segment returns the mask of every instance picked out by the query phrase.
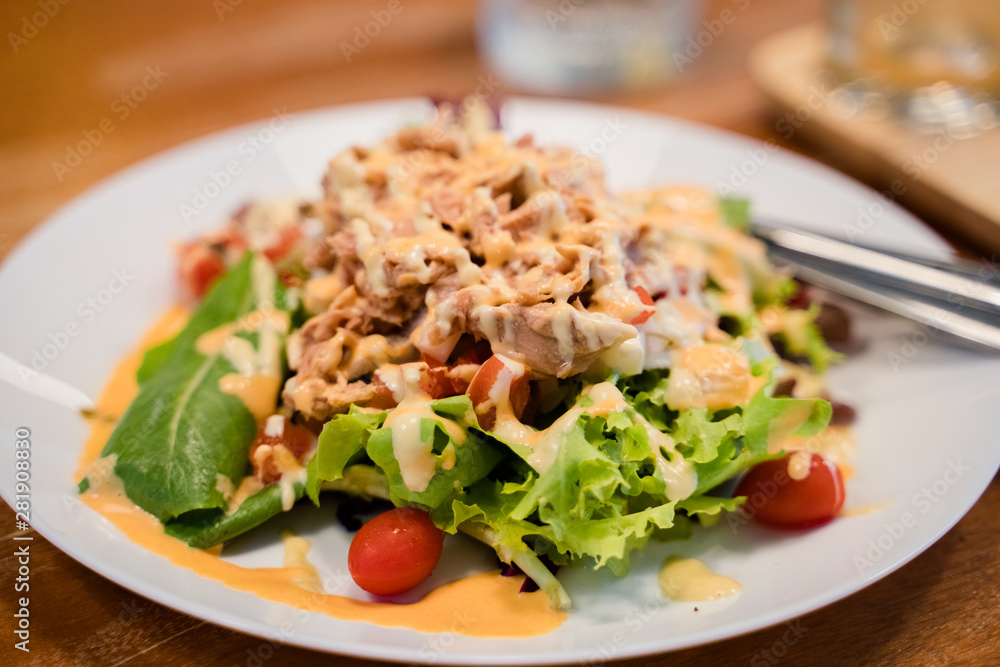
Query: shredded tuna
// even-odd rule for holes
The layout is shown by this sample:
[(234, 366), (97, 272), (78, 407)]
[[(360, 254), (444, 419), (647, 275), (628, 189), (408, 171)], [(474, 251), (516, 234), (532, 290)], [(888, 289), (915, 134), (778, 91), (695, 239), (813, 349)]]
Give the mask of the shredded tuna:
[[(466, 103), (461, 114), (445, 103), (429, 125), (406, 129), (376, 145), (347, 150), (332, 159), (323, 182), (324, 197), (308, 209), (320, 224), (321, 234), (304, 247), (304, 265), (310, 274), (303, 287), (303, 304), (312, 316), (289, 343), (289, 360), (295, 373), (284, 392), (285, 402), (308, 418), (325, 419), (354, 405), (376, 407), (394, 403), (392, 394), (374, 373), (381, 365), (406, 363), (422, 357), (443, 364), (461, 339), (485, 341), (493, 351), (526, 363), (534, 381), (590, 373), (599, 375), (626, 362), (642, 367), (645, 349), (649, 363), (666, 363), (670, 350), (693, 340), (728, 336), (714, 326), (718, 304), (705, 304), (701, 296), (711, 275), (731, 311), (747, 306), (749, 277), (765, 261), (759, 243), (721, 225), (715, 200), (698, 190), (677, 188), (615, 198), (607, 192), (600, 162), (569, 149), (538, 146), (529, 134), (510, 144), (493, 128), (491, 112)], [(475, 371), (475, 363), (432, 372), (434, 384), (461, 387)], [(637, 286), (665, 304), (654, 313), (635, 290)], [(630, 340), (629, 356), (619, 353)]]

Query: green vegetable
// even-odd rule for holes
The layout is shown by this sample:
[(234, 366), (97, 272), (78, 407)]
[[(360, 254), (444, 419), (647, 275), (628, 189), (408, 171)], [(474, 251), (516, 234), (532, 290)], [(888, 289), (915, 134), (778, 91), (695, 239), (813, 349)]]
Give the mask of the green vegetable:
[[(540, 471), (528, 463), (532, 449), (521, 443), (508, 443), (480, 430), (472, 420), (469, 398), (462, 396), (430, 402), (435, 414), (463, 425), (469, 436), (464, 444), (455, 443), (439, 420), (426, 418), (421, 421), (421, 436), (438, 458), (435, 475), (423, 492), (410, 491), (403, 483), (392, 446), (392, 429), (385, 426), (385, 416), (356, 411), (335, 417), (323, 430), (316, 459), (319, 479), (342, 481), (349, 470), (360, 469), (372, 474), (370, 466), (356, 464), (367, 455), (384, 476), (384, 489), (396, 505), (415, 504), (427, 508), (436, 524), (447, 532), (464, 532), (492, 546), (503, 561), (515, 564), (536, 581), (558, 609), (569, 607), (569, 597), (543, 560), (559, 565), (587, 561), (595, 568), (607, 567), (620, 577), (628, 572), (630, 553), (653, 539), (679, 539), (690, 535), (692, 519), (714, 524), (724, 512), (737, 509), (741, 499), (706, 496), (706, 492), (754, 464), (772, 457), (767, 448), (772, 439), (817, 433), (830, 417), (829, 404), (822, 400), (774, 399), (760, 389), (748, 405), (726, 410), (690, 409), (674, 412), (664, 402), (670, 372), (653, 370), (619, 381), (630, 407), (603, 415), (587, 414), (594, 400), (581, 393), (574, 406), (577, 417), (559, 422), (550, 437), (556, 438), (554, 462)], [(668, 460), (679, 466), (682, 457), (698, 476), (693, 493), (684, 499), (670, 499), (662, 465)], [(455, 446), (455, 466), (448, 471), (440, 465), (443, 448)], [(767, 358), (754, 365), (758, 372), (770, 374), (775, 365)], [(654, 443), (648, 425), (670, 436)], [(654, 451), (672, 438), (672, 451)], [(340, 487), (349, 491), (357, 482)]]
[(375, 414), (367, 413), (352, 405), (348, 413), (337, 415), (325, 424), (319, 438), (317, 451), (310, 463), (316, 470), (315, 482), (308, 487), (308, 494), (315, 504), (319, 505), (320, 482), (324, 480), (337, 480), (342, 478), (345, 469), (365, 447), (372, 432), (384, 422), (386, 416), (385, 412)]
[[(258, 303), (253, 254), (248, 254), (217, 283), (180, 333), (173, 340), (149, 350), (138, 373), (141, 390), (120, 421), (104, 449), (101, 456), (117, 455), (115, 472), (122, 480), (129, 499), (165, 523), (189, 512), (226, 508), (226, 501), (218, 487), (220, 474), (237, 485), (246, 471), (249, 448), (257, 428), (254, 417), (239, 398), (219, 390), (219, 379), (238, 370), (222, 353), (206, 355), (197, 350), (196, 343), (201, 334), (230, 323), (263, 306), (289, 311), (293, 303), (282, 286), (273, 277), (273, 269), (265, 263), (258, 267), (256, 275), (269, 271), (275, 289), (267, 296), (268, 304)], [(240, 334), (254, 345), (255, 334)]]
[(338, 415), (325, 425), (320, 437), (316, 457), (318, 478), (329, 481), (340, 479), (346, 466), (355, 462), (362, 448), (388, 479), (390, 498), (395, 505), (421, 505), (427, 508), (438, 506), (460, 489), (470, 486), (487, 475), (504, 456), (504, 452), (478, 430), (470, 429), (474, 422), (471, 400), (463, 395), (428, 402), (432, 412), (459, 425), (468, 436), (461, 442), (455, 441), (439, 419), (423, 418), (420, 423), (420, 440), (430, 444), (436, 471), (426, 489), (414, 492), (405, 485), (393, 452), (392, 428), (381, 428), (387, 413), (371, 414), (353, 408), (345, 415)]
[(723, 197), (719, 196), (717, 201), (721, 214), (723, 222), (728, 226), (741, 230), (745, 230), (749, 227), (750, 221), (750, 200), (743, 198)]
[[(274, 483), (266, 486), (256, 493), (246, 498), (232, 514), (227, 514), (223, 509), (212, 509), (192, 511), (165, 523), (164, 529), (167, 534), (183, 540), (194, 548), (207, 548), (227, 541), (257, 526), (283, 511), (282, 490), (279, 484)], [(294, 497), (296, 501), (304, 495), (306, 484), (294, 483), (293, 488)]]

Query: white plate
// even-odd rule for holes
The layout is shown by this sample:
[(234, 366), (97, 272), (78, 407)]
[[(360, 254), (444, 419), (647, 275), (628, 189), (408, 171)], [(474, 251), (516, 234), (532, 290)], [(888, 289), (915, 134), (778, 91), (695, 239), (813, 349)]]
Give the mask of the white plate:
[[(106, 521), (75, 500), (72, 477), (87, 428), (74, 413), (24, 392), (21, 380), (0, 384), (0, 440), (7, 455), (1, 469), (12, 470), (14, 430), (21, 425), (32, 429), (31, 487), (32, 525), (56, 546), (109, 579), (170, 607), (234, 629), (320, 650), (398, 661), (450, 663), (548, 663), (610, 659), (671, 650), (730, 637), (784, 621), (854, 593), (909, 561), (952, 527), (984, 491), (1000, 462), (999, 391), (1000, 361), (952, 347), (910, 323), (860, 310), (854, 323), (865, 348), (829, 375), (837, 397), (859, 408), (857, 473), (847, 484), (848, 508), (887, 503), (881, 511), (835, 521), (811, 532), (775, 534), (751, 525), (734, 531), (724, 524), (685, 543), (656, 545), (635, 559), (634, 573), (624, 580), (583, 571), (564, 571), (563, 578), (578, 607), (563, 626), (549, 635), (515, 641), (424, 634), (305, 614), (205, 580), (133, 545)], [(326, 159), (350, 144), (371, 142), (427, 113), (426, 103), (410, 99), (302, 113), (290, 119), (240, 127), (173, 149), (125, 170), (67, 205), (16, 249), (0, 271), (0, 301), (5, 319), (0, 338), (0, 376), (11, 376), (10, 359), (42, 370), (95, 398), (117, 361), (174, 298), (172, 242), (218, 226), (235, 207), (250, 199), (289, 193), (316, 195)], [(762, 217), (792, 221), (843, 235), (851, 225), (869, 241), (882, 240), (942, 253), (946, 246), (914, 218), (844, 176), (795, 155), (768, 151), (758, 142), (697, 125), (614, 108), (554, 101), (512, 100), (503, 117), (511, 136), (532, 131), (539, 143), (563, 143), (601, 155), (614, 188), (677, 181), (709, 185), (741, 181)], [(314, 540), (313, 562), (333, 577), (344, 572), (346, 537), (330, 520), (329, 508), (283, 517), (231, 550), (232, 558), (245, 565), (277, 565), (281, 548), (267, 537), (289, 522)], [(656, 569), (666, 553), (693, 554), (745, 586), (736, 600), (693, 606), (662, 601), (655, 582)], [(116, 270), (132, 277), (120, 294), (106, 292)], [(0, 476), (2, 496), (13, 504), (13, 474)], [(221, 174), (231, 160), (241, 171), (224, 186)], [(185, 221), (181, 205), (205, 208)], [(348, 580), (338, 592), (361, 595)], [(74, 337), (60, 335), (71, 323), (79, 328)]]

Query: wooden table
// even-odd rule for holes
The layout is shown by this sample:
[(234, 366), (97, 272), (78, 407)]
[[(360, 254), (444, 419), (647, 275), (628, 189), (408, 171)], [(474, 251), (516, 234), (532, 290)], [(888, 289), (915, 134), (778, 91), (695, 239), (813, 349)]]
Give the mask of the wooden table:
[[(0, 8), (6, 44), (0, 50), (0, 201), (0, 257), (65, 201), (118, 170), (156, 152), (222, 128), (269, 116), (276, 107), (293, 111), (347, 102), (431, 93), (457, 95), (474, 89), (486, 71), (475, 55), (472, 1), (438, 0), (404, 3), (404, 11), (348, 65), (339, 46), (377, 5), (356, 0), (297, 0), (265, 5), (232, 0), (138, 3), (125, 1), (47, 3), (52, 16), (39, 18), (36, 0), (10, 0)], [(847, 599), (800, 618), (795, 643), (782, 625), (706, 647), (632, 661), (642, 665), (776, 664), (1000, 665), (1000, 483), (996, 479), (972, 511), (936, 545), (894, 574)], [(12, 657), (15, 665), (171, 665), (250, 664), (267, 653), (261, 640), (223, 629), (154, 604), (90, 572), (36, 535), (33, 550), (31, 654), (14, 651), (10, 632), (1, 632), (0, 655)], [(748, 50), (763, 37), (821, 17), (820, 0), (711, 0), (705, 11), (710, 18), (730, 7), (735, 17), (680, 81), (661, 89), (600, 100), (670, 114), (780, 142), (774, 112), (748, 77)], [(114, 112), (114, 126), (76, 167), (65, 173), (52, 165)], [(275, 649), (267, 665), (372, 664), (365, 661), (331, 657), (287, 646)], [(122, 119), (120, 96), (141, 81), (149, 66), (168, 74)], [(0, 627), (11, 626), (15, 560), (9, 548), (3, 556)], [(0, 532), (8, 546), (14, 531), (13, 512), (4, 507)], [(798, 143), (790, 147), (822, 160), (815, 148)]]

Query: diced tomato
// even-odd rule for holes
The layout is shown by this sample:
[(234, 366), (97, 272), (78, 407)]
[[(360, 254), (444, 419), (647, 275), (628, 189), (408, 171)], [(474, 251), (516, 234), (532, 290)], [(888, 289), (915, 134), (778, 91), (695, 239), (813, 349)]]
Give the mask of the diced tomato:
[(629, 323), (633, 325), (638, 325), (643, 324), (653, 315), (653, 311), (646, 310), (635, 317)]
[(443, 366), (429, 367), (421, 377), (419, 386), (422, 393), (435, 399), (453, 396), (464, 393), (468, 385), (457, 378), (449, 376), (449, 369)]
[(394, 408), (398, 403), (390, 387), (383, 382), (379, 376), (375, 374), (371, 382), (371, 387), (373, 391), (372, 395), (365, 404), (366, 407), (384, 410)]
[(835, 516), (842, 506), (845, 496), (843, 479), (839, 468), (824, 456), (817, 454), (808, 454), (808, 468), (800, 479), (793, 477), (789, 467), (793, 456), (802, 456), (793, 452), (782, 458), (763, 462), (750, 469), (737, 485), (736, 496), (746, 496), (743, 511), (762, 523), (785, 527), (802, 528), (826, 522)]
[(655, 303), (645, 288), (641, 286), (636, 286), (633, 289), (639, 297), (641, 301), (645, 306), (649, 307), (632, 319), (630, 323), (634, 325), (644, 324), (652, 315), (655, 311)]
[(426, 354), (421, 355), (422, 360), (428, 365), (428, 369), (421, 377), (419, 388), (422, 393), (435, 399), (459, 395), (465, 393), (469, 386), (468, 382), (455, 375), (453, 370), (456, 366), (465, 365), (479, 365), (480, 363), (475, 347), (470, 347), (459, 354), (455, 361), (450, 365)]
[(522, 417), (530, 396), (530, 385), (526, 367), (501, 355), (492, 355), (481, 367), (473, 379), (467, 391), (475, 409), (481, 427), (487, 430), (492, 429), (497, 419), (498, 407), (507, 408), (499, 405), (489, 396), (496, 384), (501, 383), (509, 389), (506, 397), (501, 397), (501, 403), (505, 398), (510, 410), (518, 420)]
[(204, 244), (198, 243), (185, 245), (181, 250), (179, 261), (179, 277), (182, 288), (189, 294), (198, 299), (202, 298), (217, 279), (225, 272), (226, 266), (222, 256)]
[(348, 555), (348, 567), (354, 581), (364, 590), (375, 595), (390, 596), (402, 594), (414, 588), (429, 577), (437, 565), (442, 551), (444, 534), (433, 522), (425, 511), (413, 508), (397, 508), (383, 513), (366, 523), (353, 538)]
[[(282, 476), (275, 457), (277, 448), (284, 447), (297, 461), (301, 462), (302, 458), (312, 447), (314, 436), (308, 429), (292, 424), (290, 420), (280, 415), (275, 415), (265, 420), (259, 427), (249, 453), (255, 476), (264, 484), (276, 481)], [(270, 448), (264, 455), (258, 455), (258, 451), (263, 445)]]

